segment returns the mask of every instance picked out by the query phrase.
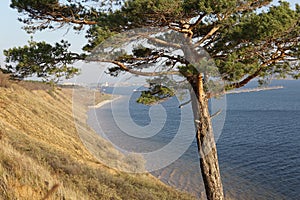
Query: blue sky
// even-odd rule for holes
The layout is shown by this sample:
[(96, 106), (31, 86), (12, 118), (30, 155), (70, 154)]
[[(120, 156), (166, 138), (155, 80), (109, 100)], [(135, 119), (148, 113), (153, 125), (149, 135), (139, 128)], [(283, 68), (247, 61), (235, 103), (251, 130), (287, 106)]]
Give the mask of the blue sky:
[[(21, 16), (16, 10), (9, 8), (10, 0), (0, 0), (0, 11), (2, 18), (0, 22), (1, 31), (0, 34), (1, 38), (0, 43), (0, 66), (4, 65), (4, 61), (3, 50), (17, 46), (22, 46), (26, 44), (29, 39), (30, 41), (30, 35), (25, 32), (22, 28), (23, 24), (16, 19)], [(71, 28), (69, 32), (67, 28), (61, 28), (63, 29), (53, 31), (49, 31), (37, 32), (37, 34), (34, 34), (33, 37), (35, 41), (46, 41), (52, 43), (58, 42), (62, 39), (69, 40), (72, 45), (71, 49), (75, 51), (80, 51), (82, 47), (86, 42), (86, 39), (84, 38), (84, 34), (75, 33)]]
[[(30, 37), (22, 28), (22, 24), (17, 19), (19, 15), (16, 10), (9, 8), (10, 0), (0, 0), (0, 12), (2, 16), (2, 20), (0, 22), (1, 31), (0, 34), (1, 38), (0, 43), (0, 65), (3, 66), (4, 62), (3, 50), (6, 49), (11, 48), (15, 46), (22, 46), (26, 44)], [(62, 29), (53, 31), (47, 31), (39, 32), (34, 35), (34, 40), (39, 41), (45, 40), (46, 41), (52, 43), (60, 41), (62, 39), (68, 40), (72, 45), (70, 49), (76, 51), (80, 51), (82, 46), (86, 43), (86, 39), (85, 39), (83, 34), (77, 34), (72, 30), (68, 31), (67, 27)], [(292, 5), (300, 1), (298, 0), (289, 0)]]

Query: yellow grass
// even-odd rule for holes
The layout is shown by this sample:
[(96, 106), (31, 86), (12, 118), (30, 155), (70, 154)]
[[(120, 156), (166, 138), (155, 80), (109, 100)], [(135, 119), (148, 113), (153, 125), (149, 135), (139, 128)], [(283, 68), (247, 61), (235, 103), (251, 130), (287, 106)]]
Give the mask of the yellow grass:
[(132, 158), (128, 158), (119, 152), (108, 142), (101, 138), (85, 124), (87, 107), (88, 106), (111, 97), (89, 91), (82, 98), (84, 106), (74, 105), (78, 114), (74, 120), (72, 110), (72, 89), (57, 89), (53, 92), (49, 87), (39, 83), (13, 83), (5, 81), (5, 86), (0, 88), (0, 199), (81, 199), (85, 200), (92, 199), (116, 199), (141, 199), (145, 200), (150, 199), (195, 199), (191, 196), (178, 191), (163, 184), (149, 174), (128, 174), (108, 168), (99, 162), (85, 147), (78, 136), (74, 121), (75, 119), (79, 126), (85, 133), (87, 145), (91, 144), (99, 155), (114, 162), (121, 168), (131, 167)]

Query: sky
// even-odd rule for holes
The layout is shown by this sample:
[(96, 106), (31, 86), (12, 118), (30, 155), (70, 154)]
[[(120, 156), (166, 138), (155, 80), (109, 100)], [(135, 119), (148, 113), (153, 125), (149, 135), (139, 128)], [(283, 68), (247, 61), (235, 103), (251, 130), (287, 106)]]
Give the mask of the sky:
[[(4, 59), (3, 50), (17, 46), (22, 46), (26, 45), (28, 40), (30, 40), (31, 35), (27, 34), (22, 28), (23, 24), (16, 19), (22, 15), (15, 10), (9, 7), (11, 0), (0, 0), (0, 11), (2, 18), (0, 21), (0, 25), (1, 29), (0, 34), (0, 66), (4, 65)], [(35, 41), (46, 41), (52, 43), (58, 42), (63, 39), (70, 41), (71, 45), (70, 49), (76, 51), (80, 51), (82, 47), (86, 43), (86, 39), (84, 38), (84, 34), (75, 33), (71, 28), (68, 32), (68, 28), (63, 28), (59, 30), (51, 31), (47, 30), (42, 32), (38, 32), (32, 36)]]
[[(26, 45), (28, 40), (30, 40), (31, 35), (27, 34), (22, 28), (23, 24), (16, 19), (22, 15), (17, 12), (9, 7), (11, 0), (0, 0), (0, 12), (2, 17), (0, 21), (0, 25), (1, 29), (0, 34), (0, 64), (1, 66), (5, 65), (5, 58), (3, 54), (3, 50), (17, 46), (22, 46)], [(58, 42), (63, 39), (68, 40), (71, 44), (70, 50), (80, 52), (82, 47), (86, 44), (86, 40), (83, 33), (80, 34), (76, 33), (71, 29), (68, 31), (68, 27), (53, 31), (45, 30), (47, 31), (38, 32), (32, 36), (35, 41), (45, 41), (49, 43), (53, 43)], [(298, 0), (288, 0), (293, 5), (300, 1)]]

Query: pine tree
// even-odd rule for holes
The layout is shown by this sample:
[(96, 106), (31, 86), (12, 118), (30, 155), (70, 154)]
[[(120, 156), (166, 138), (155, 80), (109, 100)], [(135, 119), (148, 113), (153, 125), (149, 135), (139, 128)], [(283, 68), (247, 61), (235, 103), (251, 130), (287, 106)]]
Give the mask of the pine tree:
[[(205, 71), (200, 69), (205, 60), (201, 59), (201, 50), (208, 52), (209, 56), (213, 59), (225, 85), (226, 90), (242, 87), (255, 78), (265, 80), (272, 76), (299, 78), (299, 64), (300, 6), (296, 5), (295, 9), (290, 8), (289, 3), (282, 1), (277, 5), (272, 5), (270, 0), (164, 0), (156, 0), (100, 1), (96, 0), (86, 1), (76, 1), (70, 0), (62, 2), (57, 0), (11, 0), (11, 6), (23, 15), (19, 20), (25, 24), (25, 30), (30, 33), (51, 29), (56, 29), (66, 26), (71, 26), (77, 31), (85, 32), (88, 43), (82, 48), (87, 53), (83, 54), (68, 52), (69, 45), (64, 41), (53, 46), (43, 43), (38, 43), (31, 41), (28, 46), (10, 49), (5, 52), (8, 64), (6, 69), (18, 76), (25, 77), (33, 74), (39, 76), (47, 76), (63, 72), (67, 74), (74, 74), (75, 70), (66, 65), (72, 65), (74, 61), (88, 58), (95, 61), (109, 62), (115, 65), (108, 70), (110, 74), (116, 76), (124, 72), (151, 77), (156, 79), (147, 91), (143, 92), (138, 101), (141, 103), (150, 104), (166, 99), (174, 94), (167, 86), (168, 80), (164, 77), (169, 74), (180, 75), (188, 81), (191, 86), (191, 100), (194, 113), (198, 150), (200, 157), (200, 165), (206, 191), (207, 198), (211, 200), (224, 199), (224, 193), (219, 168), (217, 153), (208, 105), (209, 98), (213, 97), (222, 91), (212, 92), (207, 89), (209, 83)], [(96, 56), (95, 48), (108, 38), (137, 28), (162, 28), (180, 34), (183, 42), (171, 45), (170, 35), (147, 39), (157, 46), (163, 48), (159, 49), (142, 46), (137, 47), (130, 53), (119, 52), (110, 59), (104, 60)], [(149, 67), (145, 62), (155, 65), (159, 60), (163, 60), (159, 72), (144, 71)], [(183, 52), (183, 56), (174, 56), (168, 52), (169, 47), (175, 49), (179, 47)], [(195, 54), (196, 60), (188, 57)], [(183, 44), (188, 44), (185, 48)]]

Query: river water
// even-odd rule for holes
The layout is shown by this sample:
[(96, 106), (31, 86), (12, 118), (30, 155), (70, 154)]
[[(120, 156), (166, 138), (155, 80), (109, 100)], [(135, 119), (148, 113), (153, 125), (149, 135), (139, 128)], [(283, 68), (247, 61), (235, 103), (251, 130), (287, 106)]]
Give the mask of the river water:
[[(224, 126), (217, 141), (217, 145), (222, 178), (226, 195), (235, 199), (287, 199), (296, 200), (300, 198), (300, 81), (274, 81), (272, 85), (282, 85), (284, 89), (226, 95), (226, 116)], [(123, 109), (127, 102), (123, 97), (112, 104), (108, 104), (94, 111), (97, 115), (89, 114), (89, 123), (96, 131), (100, 131), (118, 148), (136, 152), (150, 152), (163, 147), (171, 142), (178, 130), (178, 124), (183, 122), (187, 124), (184, 131), (188, 133), (186, 143), (194, 132), (192, 116), (182, 119), (182, 110), (178, 109), (179, 102), (174, 98), (164, 104), (165, 112), (162, 129), (150, 138), (138, 138), (127, 135), (115, 120), (128, 120), (128, 115), (116, 114)], [(194, 194), (199, 197), (205, 197), (203, 185), (199, 169), (199, 161), (196, 150), (196, 143), (193, 139), (191, 144), (179, 159), (167, 166), (151, 172), (166, 183)], [(139, 94), (130, 92), (129, 103), (129, 111), (130, 117), (135, 124), (141, 127), (149, 125), (151, 118), (149, 114), (149, 107), (134, 102)], [(118, 94), (126, 96), (129, 92), (124, 89)]]

